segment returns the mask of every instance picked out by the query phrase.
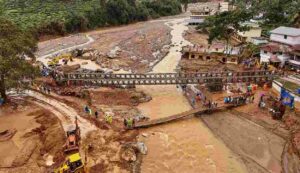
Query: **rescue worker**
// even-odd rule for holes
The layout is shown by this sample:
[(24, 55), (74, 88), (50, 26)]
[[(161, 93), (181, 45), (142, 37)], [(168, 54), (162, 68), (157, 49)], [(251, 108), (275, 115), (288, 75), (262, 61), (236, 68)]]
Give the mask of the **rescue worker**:
[(105, 121), (110, 124), (112, 124), (113, 119), (112, 115), (108, 114), (106, 114), (105, 117)]
[(94, 115), (95, 113), (95, 118), (98, 119), (98, 111), (95, 111)]
[(87, 113), (89, 113), (89, 107), (86, 105), (84, 108), (84, 112)]

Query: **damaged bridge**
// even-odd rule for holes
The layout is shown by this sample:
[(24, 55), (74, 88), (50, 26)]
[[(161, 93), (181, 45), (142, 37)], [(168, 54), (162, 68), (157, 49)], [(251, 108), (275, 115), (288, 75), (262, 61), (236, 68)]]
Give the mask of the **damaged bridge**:
[(213, 83), (219, 82), (226, 83), (254, 82), (264, 82), (271, 81), (275, 78), (282, 75), (278, 73), (269, 71), (244, 71), (240, 72), (218, 72), (196, 73), (159, 73), (137, 74), (115, 74), (93, 73), (72, 73), (57, 75), (56, 80), (57, 82), (69, 85), (90, 86), (107, 86), (130, 85), (163, 85), (186, 84), (190, 84)]

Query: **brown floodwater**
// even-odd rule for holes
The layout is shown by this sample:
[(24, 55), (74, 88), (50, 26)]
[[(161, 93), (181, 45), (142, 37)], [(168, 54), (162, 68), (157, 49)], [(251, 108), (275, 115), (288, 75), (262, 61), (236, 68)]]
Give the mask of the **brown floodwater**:
[[(216, 138), (208, 128), (198, 118), (192, 118), (146, 129), (141, 130), (147, 137), (140, 137), (140, 140), (145, 142), (148, 148), (148, 154), (144, 156), (141, 168), (141, 172), (145, 173), (149, 173), (153, 172), (158, 173), (166, 172), (183, 173), (190, 173), (201, 172), (208, 173), (219, 172), (223, 173), (227, 172), (229, 173), (246, 172), (246, 168), (232, 152), (227, 148), (223, 142)], [(183, 112), (192, 109), (187, 100), (176, 86), (138, 86), (137, 89), (143, 91), (152, 96), (153, 100), (147, 103), (139, 105), (140, 111), (152, 119), (164, 117)], [(172, 28), (171, 34), (173, 47), (171, 47), (170, 52), (162, 61), (155, 66), (152, 72), (160, 73), (169, 72), (174, 72), (177, 66), (181, 56), (180, 50), (182, 46), (190, 44), (182, 36), (183, 32), (189, 28), (183, 24), (184, 19), (174, 19), (165, 23)]]

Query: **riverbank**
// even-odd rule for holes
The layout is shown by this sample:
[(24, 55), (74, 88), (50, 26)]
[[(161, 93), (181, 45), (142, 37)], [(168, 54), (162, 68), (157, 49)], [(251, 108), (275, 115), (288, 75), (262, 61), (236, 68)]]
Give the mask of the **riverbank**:
[[(159, 126), (141, 130), (141, 134), (146, 134), (147, 137), (139, 136), (140, 140), (146, 143), (149, 152), (143, 159), (141, 170), (143, 172), (229, 172), (245, 172), (245, 168), (238, 159), (221, 141), (217, 140), (211, 132), (203, 123), (196, 119), (190, 119)], [(151, 102), (141, 104), (138, 108), (146, 115), (152, 119), (159, 118), (183, 112), (192, 109), (182, 92), (175, 86), (140, 86), (136, 89), (141, 90), (150, 95), (152, 98)], [(182, 37), (183, 32), (188, 29), (184, 24), (184, 19), (176, 19), (165, 23), (172, 28), (171, 34), (173, 47), (171, 47), (168, 55), (153, 68), (152, 72), (160, 73), (175, 72), (181, 57), (180, 51), (182, 46), (191, 44)]]

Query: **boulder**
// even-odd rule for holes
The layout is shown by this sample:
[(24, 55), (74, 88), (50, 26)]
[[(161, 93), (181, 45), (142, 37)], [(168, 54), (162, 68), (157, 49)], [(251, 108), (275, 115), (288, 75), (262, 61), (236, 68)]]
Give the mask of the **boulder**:
[(108, 58), (112, 59), (117, 58), (121, 51), (121, 49), (117, 46), (108, 53), (107, 54)]
[(141, 153), (145, 155), (147, 154), (147, 149), (146, 145), (142, 142), (138, 142), (137, 141), (136, 146), (140, 153)]

